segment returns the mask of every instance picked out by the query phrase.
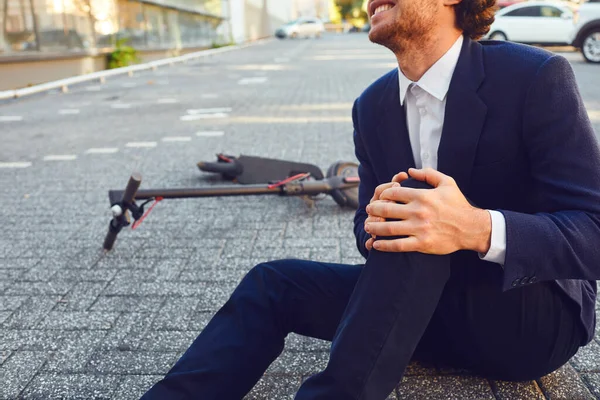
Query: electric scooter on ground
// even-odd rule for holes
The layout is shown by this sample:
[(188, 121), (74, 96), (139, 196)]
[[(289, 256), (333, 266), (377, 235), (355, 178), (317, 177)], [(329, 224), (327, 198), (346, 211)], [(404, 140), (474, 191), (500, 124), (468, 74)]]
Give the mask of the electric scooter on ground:
[[(338, 205), (354, 209), (358, 208), (358, 167), (356, 163), (339, 161), (331, 165), (324, 176), (318, 166), (281, 160), (247, 156), (236, 157), (219, 154), (215, 163), (203, 162), (197, 164), (202, 171), (222, 174), (223, 178), (237, 182), (238, 184), (195, 188), (157, 189), (139, 189), (143, 178), (139, 173), (132, 174), (124, 190), (109, 190), (109, 199), (113, 216), (103, 246), (105, 251), (112, 250), (118, 234), (125, 227), (131, 225), (133, 217), (133, 228), (137, 227), (148, 214), (143, 210), (148, 203), (156, 201), (148, 210), (148, 213), (159, 200), (167, 199), (261, 195), (298, 196), (316, 200), (318, 195), (331, 195)], [(145, 201), (138, 205), (137, 201)]]

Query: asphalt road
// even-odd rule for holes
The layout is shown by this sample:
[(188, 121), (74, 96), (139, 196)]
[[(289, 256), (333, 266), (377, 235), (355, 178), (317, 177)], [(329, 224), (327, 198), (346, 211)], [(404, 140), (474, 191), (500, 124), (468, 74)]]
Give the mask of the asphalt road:
[[(166, 373), (228, 296), (242, 276), (255, 264), (272, 259), (291, 257), (348, 263), (361, 263), (352, 234), (352, 212), (340, 209), (329, 197), (310, 207), (298, 198), (256, 197), (163, 201), (137, 230), (122, 232), (113, 253), (105, 256), (100, 249), (109, 219), (107, 190), (123, 188), (131, 171), (139, 171), (143, 177), (142, 188), (214, 185), (218, 180), (202, 175), (194, 165), (201, 160), (212, 160), (217, 152), (274, 157), (313, 163), (325, 169), (336, 160), (354, 160), (350, 111), (353, 101), (370, 82), (396, 66), (394, 57), (385, 50), (369, 43), (365, 35), (326, 36), (321, 40), (274, 41), (180, 66), (75, 87), (65, 94), (56, 92), (0, 104), (0, 277), (0, 398), (81, 398), (134, 399)], [(574, 358), (572, 364), (539, 381), (516, 384), (487, 381), (456, 371), (413, 365), (394, 397), (439, 399), (452, 398), (593, 398), (600, 395), (600, 345), (595, 341)], [(248, 399), (291, 399), (303, 378), (325, 367), (329, 343), (291, 335), (284, 351)], [(600, 133), (600, 66), (585, 64), (580, 54), (562, 53), (572, 64), (595, 130)]]

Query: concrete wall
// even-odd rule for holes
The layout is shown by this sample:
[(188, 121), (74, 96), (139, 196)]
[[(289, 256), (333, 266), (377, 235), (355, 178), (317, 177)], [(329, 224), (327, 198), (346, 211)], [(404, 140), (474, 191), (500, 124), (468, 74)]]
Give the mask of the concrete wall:
[(293, 0), (231, 0), (231, 16), (234, 42), (239, 43), (255, 40), (273, 35), (274, 31), (282, 24), (291, 20), (293, 13)]
[[(105, 70), (107, 66), (107, 61), (106, 54), (99, 54), (97, 55), (82, 55), (66, 57), (12, 57), (9, 59), (0, 59), (0, 91), (21, 88), (33, 85), (80, 75), (98, 71)], [(178, 55), (182, 55), (203, 49), (198, 48), (194, 49), (187, 49), (175, 52), (170, 50), (154, 51), (141, 51), (140, 54), (141, 61), (147, 62)]]

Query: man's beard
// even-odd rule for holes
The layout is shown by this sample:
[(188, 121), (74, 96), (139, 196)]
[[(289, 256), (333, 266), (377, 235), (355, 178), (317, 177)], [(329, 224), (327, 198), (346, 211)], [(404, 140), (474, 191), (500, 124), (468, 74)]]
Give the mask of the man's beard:
[(407, 9), (400, 10), (400, 13), (396, 12), (392, 21), (382, 24), (370, 32), (369, 38), (372, 42), (386, 47), (396, 54), (411, 48), (418, 47), (420, 43), (429, 39), (436, 24), (436, 7), (427, 0), (419, 5), (418, 9), (414, 6)]

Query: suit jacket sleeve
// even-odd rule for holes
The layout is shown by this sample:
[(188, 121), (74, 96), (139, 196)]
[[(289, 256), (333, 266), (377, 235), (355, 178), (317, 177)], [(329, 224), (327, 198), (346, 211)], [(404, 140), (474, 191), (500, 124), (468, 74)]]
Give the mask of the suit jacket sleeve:
[(536, 198), (535, 203), (541, 205), (540, 212), (532, 214), (501, 210), (506, 219), (507, 237), (503, 290), (535, 282), (567, 279), (600, 280), (600, 154), (594, 132), (582, 101), (572, 69), (567, 60), (560, 56), (552, 56), (539, 68), (526, 95), (523, 120), (523, 141), (529, 160), (530, 173)]
[(356, 238), (356, 242), (359, 252), (367, 259), (369, 251), (366, 248), (365, 244), (370, 236), (364, 229), (364, 223), (367, 217), (366, 208), (370, 201), (378, 184), (363, 143), (363, 138), (359, 132), (358, 111), (358, 106), (359, 98), (354, 103), (352, 114), (354, 129), (354, 135), (355, 153), (359, 163), (358, 173), (360, 178), (359, 191), (359, 205), (354, 218), (354, 233)]

